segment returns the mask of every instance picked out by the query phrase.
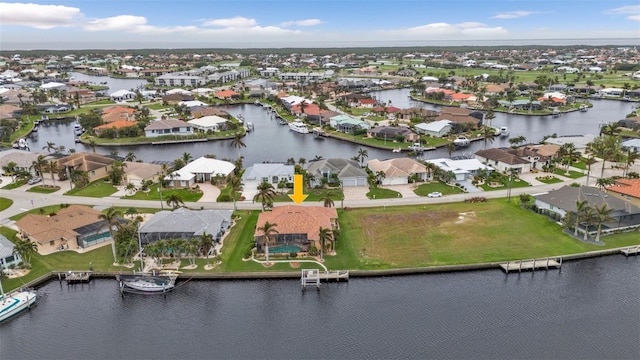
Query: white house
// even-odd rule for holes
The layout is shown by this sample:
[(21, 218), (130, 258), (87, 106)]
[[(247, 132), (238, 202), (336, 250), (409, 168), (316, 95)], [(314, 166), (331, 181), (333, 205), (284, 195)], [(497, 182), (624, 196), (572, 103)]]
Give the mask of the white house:
[(114, 92), (109, 95), (112, 100), (116, 102), (118, 102), (130, 100), (134, 99), (137, 95), (135, 93), (127, 90), (119, 90)]
[(187, 122), (192, 125), (195, 130), (204, 132), (211, 131), (219, 131), (223, 125), (227, 122), (227, 119), (214, 115), (209, 116), (205, 116), (200, 118), (192, 119)]
[(168, 119), (166, 120), (157, 120), (152, 122), (144, 129), (146, 137), (152, 138), (167, 135), (193, 135), (193, 129), (192, 125), (182, 121), (173, 119)]
[(623, 148), (630, 149), (631, 151), (640, 152), (640, 139), (632, 139), (625, 141), (621, 144)]
[(0, 270), (8, 268), (19, 264), (22, 260), (18, 254), (13, 254), (14, 248), (14, 244), (1, 234), (0, 236)]
[(493, 168), (484, 164), (477, 159), (468, 159), (454, 160), (446, 158), (439, 158), (437, 159), (427, 160), (427, 162), (431, 163), (446, 172), (450, 171), (454, 173), (456, 181), (463, 181), (468, 178), (478, 175), (481, 171), (485, 171), (489, 173), (494, 170)]
[(257, 163), (247, 168), (242, 177), (243, 187), (243, 195), (248, 199), (252, 199), (257, 192), (257, 188), (261, 183), (266, 182), (272, 184), (275, 188), (281, 182), (292, 183), (294, 175), (294, 166), (280, 163)]
[(443, 137), (448, 135), (451, 130), (451, 121), (447, 120), (440, 120), (427, 123), (422, 123), (415, 125), (415, 131), (420, 134), (429, 135), (433, 137)]
[(204, 157), (200, 157), (184, 166), (184, 167), (164, 177), (164, 180), (169, 182), (169, 187), (190, 187), (197, 183), (209, 182), (210, 181), (217, 176), (227, 177), (235, 168), (234, 164), (230, 162), (214, 159)]
[(625, 89), (619, 88), (604, 88), (600, 90), (599, 89), (598, 94), (605, 96), (620, 96), (623, 94), (624, 90)]
[(172, 89), (165, 92), (165, 95), (179, 94), (182, 95), (191, 95), (191, 91), (179, 88), (174, 88), (176, 89)]
[(54, 90), (52, 89), (62, 90), (66, 88), (66, 84), (57, 82), (50, 82), (40, 85), (40, 89), (45, 90)]

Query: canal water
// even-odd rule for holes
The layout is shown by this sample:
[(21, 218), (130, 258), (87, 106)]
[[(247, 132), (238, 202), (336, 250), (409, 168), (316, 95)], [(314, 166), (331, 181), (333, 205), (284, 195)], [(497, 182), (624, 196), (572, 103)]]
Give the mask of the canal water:
[[(280, 162), (292, 157), (297, 160), (302, 157), (308, 161), (318, 156), (325, 158), (337, 157), (348, 158), (355, 156), (362, 146), (334, 139), (318, 139), (311, 135), (306, 135), (293, 132), (286, 126), (280, 125), (265, 108), (252, 104), (225, 107), (225, 110), (234, 115), (242, 115), (246, 121), (254, 123), (254, 131), (248, 134), (243, 140), (247, 147), (240, 149), (245, 165), (264, 162)], [(594, 107), (587, 112), (575, 112), (564, 114), (558, 118), (547, 116), (528, 116), (498, 113), (493, 121), (494, 126), (506, 126), (511, 129), (511, 137), (523, 135), (531, 142), (538, 142), (546, 135), (556, 134), (560, 136), (566, 135), (597, 134), (603, 124), (620, 120), (634, 109), (636, 103), (602, 100), (594, 100)], [(170, 161), (182, 156), (183, 152), (188, 152), (195, 158), (213, 153), (219, 159), (234, 159), (238, 157), (238, 149), (231, 145), (231, 140), (185, 144), (103, 147), (97, 147), (96, 152), (106, 154), (116, 151), (122, 156), (133, 151), (138, 158), (146, 162), (159, 161)], [(74, 148), (78, 151), (92, 151), (88, 146), (74, 143), (73, 120), (45, 122), (38, 131), (30, 136), (29, 141), (31, 150), (39, 150), (46, 146), (48, 142), (54, 142), (57, 146), (64, 145), (67, 149)], [(393, 106), (404, 108), (415, 106), (437, 110), (437, 106), (414, 101), (409, 98), (409, 89), (397, 89), (372, 93), (377, 98), (385, 102), (391, 100)], [(386, 159), (405, 155), (389, 151), (365, 147), (370, 158)], [(479, 141), (466, 148), (459, 149), (454, 155), (471, 154), (483, 148), (485, 143)], [(427, 151), (422, 156), (427, 159), (449, 156), (443, 148), (435, 151)], [(510, 147), (507, 137), (496, 138), (490, 146), (497, 147)]]
[(300, 359), (308, 358), (341, 359), (638, 359), (640, 353), (640, 258), (617, 255), (565, 263), (561, 270), (505, 274), (498, 270), (372, 278), (353, 278), (347, 283), (323, 284), (320, 290), (300, 291), (299, 280), (185, 281), (165, 297), (127, 294), (121, 297), (115, 280), (95, 280), (89, 284), (69, 286), (55, 280), (38, 289), (38, 306), (0, 326), (0, 350), (4, 359)]

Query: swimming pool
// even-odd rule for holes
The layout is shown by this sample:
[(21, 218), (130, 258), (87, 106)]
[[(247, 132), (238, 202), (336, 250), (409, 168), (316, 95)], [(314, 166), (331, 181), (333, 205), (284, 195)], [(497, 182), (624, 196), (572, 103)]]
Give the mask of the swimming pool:
[(292, 245), (283, 245), (281, 246), (269, 247), (269, 253), (291, 253), (295, 252), (296, 253), (302, 251), (300, 247)]

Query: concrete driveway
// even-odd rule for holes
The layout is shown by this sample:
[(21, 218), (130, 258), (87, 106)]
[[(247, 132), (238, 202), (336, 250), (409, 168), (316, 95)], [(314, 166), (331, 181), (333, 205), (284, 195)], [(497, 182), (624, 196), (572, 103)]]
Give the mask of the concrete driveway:
[(219, 188), (209, 183), (200, 183), (198, 184), (203, 193), (203, 196), (197, 201), (200, 202), (216, 202), (218, 197), (219, 196), (221, 192)]

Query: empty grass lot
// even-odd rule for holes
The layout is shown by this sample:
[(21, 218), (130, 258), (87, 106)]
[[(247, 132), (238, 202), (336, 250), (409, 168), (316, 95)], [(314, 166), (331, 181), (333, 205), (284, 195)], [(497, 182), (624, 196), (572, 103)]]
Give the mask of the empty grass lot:
[[(180, 196), (183, 202), (195, 202), (199, 200), (203, 195), (201, 191), (196, 191), (188, 189), (172, 189), (162, 188), (162, 198), (165, 202), (169, 195), (175, 194)], [(123, 196), (122, 199), (137, 200), (160, 200), (161, 196), (158, 190), (159, 184), (154, 184), (150, 186), (148, 192), (139, 191), (132, 195), (128, 196)]]

